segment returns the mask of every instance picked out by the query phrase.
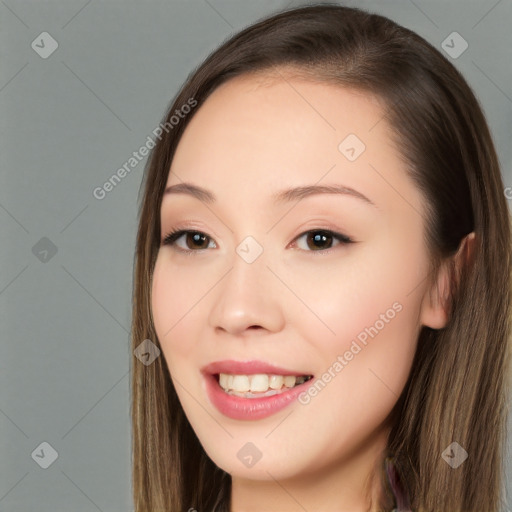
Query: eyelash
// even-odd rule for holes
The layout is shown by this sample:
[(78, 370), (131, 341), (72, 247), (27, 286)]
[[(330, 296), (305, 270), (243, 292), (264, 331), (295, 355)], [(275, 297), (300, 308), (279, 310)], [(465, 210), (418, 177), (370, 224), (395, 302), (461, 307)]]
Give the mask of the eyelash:
[[(176, 241), (184, 235), (189, 234), (197, 234), (204, 235), (208, 240), (212, 240), (209, 236), (202, 232), (195, 230), (185, 230), (177, 228), (173, 230), (166, 235), (162, 242), (162, 246), (166, 245), (173, 246), (175, 250), (185, 254), (185, 255), (190, 256), (195, 253), (204, 251), (208, 249), (200, 249), (188, 250), (180, 248), (176, 245)], [(332, 236), (332, 238), (337, 240), (341, 243), (338, 245), (347, 245), (355, 242), (354, 240), (344, 234), (335, 232), (331, 230), (319, 228), (315, 228), (304, 232), (296, 237), (294, 241), (299, 239), (305, 235), (312, 233), (317, 233), (328, 234)], [(313, 252), (330, 253), (337, 246), (326, 249), (310, 250), (302, 250), (306, 252)]]

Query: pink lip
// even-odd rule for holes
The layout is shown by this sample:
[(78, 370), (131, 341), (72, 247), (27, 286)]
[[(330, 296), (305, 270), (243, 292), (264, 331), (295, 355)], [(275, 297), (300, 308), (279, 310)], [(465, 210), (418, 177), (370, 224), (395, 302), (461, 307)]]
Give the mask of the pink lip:
[(253, 360), (244, 362), (232, 360), (223, 360), (209, 364), (201, 369), (202, 373), (207, 374), (213, 374), (226, 373), (243, 375), (258, 374), (290, 375), (294, 375), (298, 376), (303, 375), (309, 375), (309, 373), (298, 370), (290, 370), (281, 368), (261, 361)]
[(311, 375), (311, 373), (280, 368), (260, 361), (250, 361), (244, 362), (229, 360), (225, 360), (212, 363), (201, 369), (205, 382), (207, 395), (213, 405), (224, 415), (236, 420), (255, 420), (267, 417), (283, 409), (290, 404), (313, 383), (314, 379), (310, 380), (281, 393), (273, 396), (258, 398), (244, 398), (227, 394), (219, 385), (217, 377), (219, 373), (241, 374), (246, 375), (260, 373), (286, 376), (287, 375)]

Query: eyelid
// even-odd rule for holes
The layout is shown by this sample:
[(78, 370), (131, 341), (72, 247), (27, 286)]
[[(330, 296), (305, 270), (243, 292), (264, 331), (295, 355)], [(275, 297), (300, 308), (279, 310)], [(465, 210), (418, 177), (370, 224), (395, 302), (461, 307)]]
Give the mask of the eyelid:
[(183, 236), (189, 234), (200, 234), (205, 236), (209, 240), (215, 242), (213, 238), (206, 233), (197, 229), (173, 228), (163, 239), (161, 242), (161, 246), (169, 245), (176, 250), (187, 255), (194, 253), (202, 252), (208, 249), (198, 249), (194, 250), (188, 249), (184, 249), (176, 245), (176, 241)]
[[(200, 234), (205, 236), (208, 240), (213, 242), (216, 246), (215, 240), (211, 236), (204, 232), (197, 229), (192, 229), (187, 226), (182, 228), (179, 227), (171, 229), (161, 242), (161, 246), (169, 245), (176, 250), (187, 255), (191, 255), (194, 253), (202, 253), (209, 249), (184, 249), (176, 245), (176, 241), (183, 236), (189, 234)], [(299, 239), (308, 234), (314, 232), (320, 232), (327, 233), (339, 243), (334, 246), (326, 249), (310, 250), (298, 249), (303, 252), (320, 253), (328, 254), (339, 246), (348, 245), (357, 242), (354, 239), (329, 227), (314, 227), (303, 231), (292, 240), (291, 244), (296, 244)]]
[(317, 253), (325, 255), (328, 255), (338, 247), (342, 247), (356, 242), (349, 236), (342, 233), (335, 231), (330, 228), (312, 228), (304, 231), (298, 235), (292, 240), (291, 244), (297, 245), (297, 241), (306, 235), (312, 232), (319, 232), (326, 233), (330, 234), (332, 238), (338, 241), (334, 246), (326, 249), (312, 250), (299, 249), (300, 251), (308, 253)]

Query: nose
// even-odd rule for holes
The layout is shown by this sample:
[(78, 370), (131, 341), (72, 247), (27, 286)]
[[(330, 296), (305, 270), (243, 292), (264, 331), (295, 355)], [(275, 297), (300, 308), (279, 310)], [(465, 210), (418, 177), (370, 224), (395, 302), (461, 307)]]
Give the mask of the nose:
[(249, 263), (236, 253), (232, 260), (232, 266), (222, 278), (215, 288), (216, 292), (212, 296), (211, 300), (213, 305), (209, 315), (209, 324), (215, 331), (240, 336), (247, 332), (260, 331), (262, 335), (271, 332), (277, 332), (283, 329), (284, 321), (283, 303), (286, 299), (282, 284), (268, 268), (265, 252), (253, 262)]

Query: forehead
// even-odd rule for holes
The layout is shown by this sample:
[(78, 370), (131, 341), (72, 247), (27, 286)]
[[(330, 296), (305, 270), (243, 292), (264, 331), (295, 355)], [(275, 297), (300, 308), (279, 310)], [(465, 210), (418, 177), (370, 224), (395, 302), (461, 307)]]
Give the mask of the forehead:
[[(274, 198), (277, 190), (322, 182), (336, 183), (356, 189), (376, 201), (396, 200), (396, 189), (407, 187), (404, 165), (392, 141), (382, 105), (377, 98), (364, 92), (304, 78), (275, 73), (244, 75), (232, 79), (218, 87), (195, 113), (186, 128), (176, 149), (167, 182), (167, 187), (185, 181), (195, 183), (214, 191), (220, 199), (234, 201), (233, 192), (246, 198), (257, 196), (266, 201)], [(406, 191), (410, 197), (414, 192)]]
[[(344, 89), (328, 84), (286, 76), (254, 74), (236, 77), (218, 87), (195, 113), (182, 136), (174, 156), (171, 169), (193, 171), (189, 164), (193, 163), (194, 167), (206, 165), (210, 168), (218, 162), (239, 164), (241, 173), (258, 164), (261, 173), (275, 169), (284, 159), (293, 167), (311, 165), (313, 160), (317, 165), (330, 160), (339, 153), (338, 144), (349, 133), (359, 134), (361, 140), (367, 138), (368, 130), (383, 116), (380, 107), (368, 96), (360, 92)], [(270, 157), (275, 164), (267, 161)], [(281, 166), (280, 173), (286, 172)]]

